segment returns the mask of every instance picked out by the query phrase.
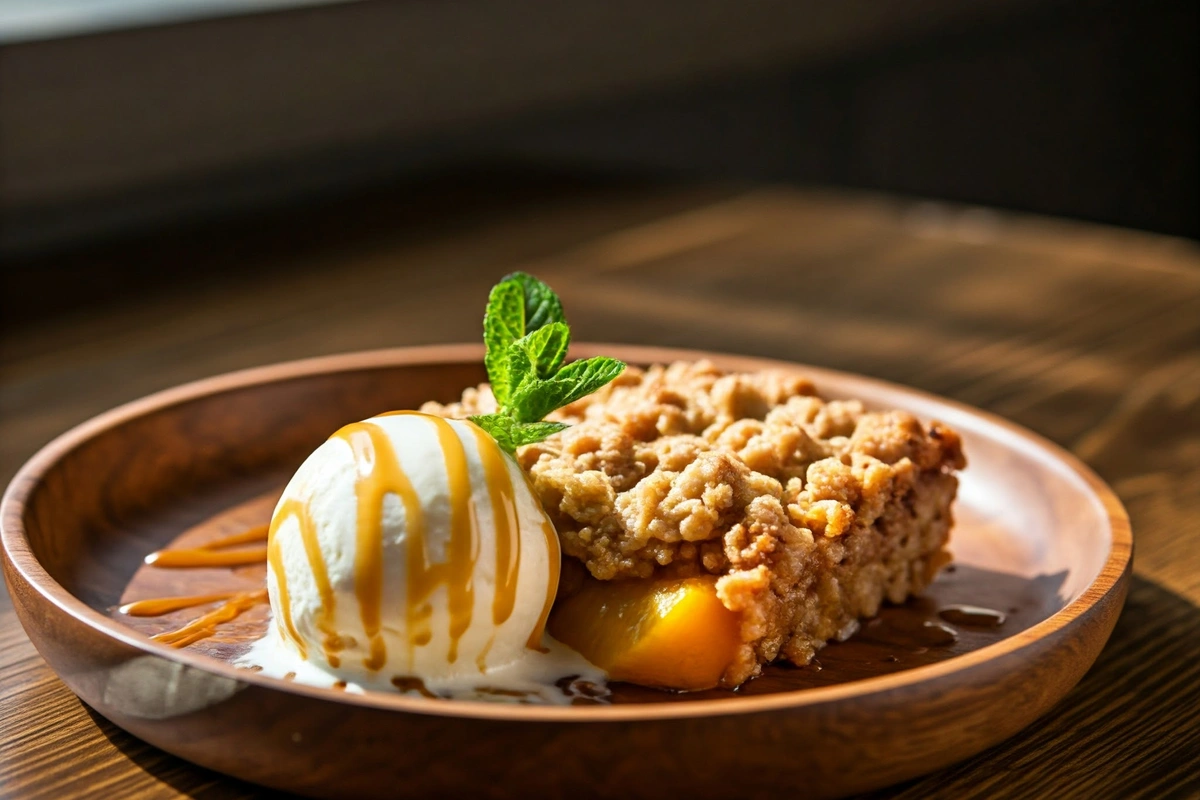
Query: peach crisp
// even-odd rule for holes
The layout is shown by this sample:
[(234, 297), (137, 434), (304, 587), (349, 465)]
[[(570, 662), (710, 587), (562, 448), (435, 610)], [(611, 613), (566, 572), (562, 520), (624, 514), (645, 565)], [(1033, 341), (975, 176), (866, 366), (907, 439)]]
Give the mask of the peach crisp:
[[(550, 632), (618, 680), (676, 689), (736, 687), (778, 658), (803, 666), (829, 641), (846, 638), (886, 600), (899, 603), (924, 589), (950, 557), (946, 549), (957, 482), (954, 472), (965, 464), (958, 435), (938, 423), (924, 424), (906, 411), (873, 412), (856, 401), (820, 400), (810, 382), (786, 370), (730, 375), (704, 361), (626, 370), (610, 384), (546, 417), (572, 426), (515, 453), (558, 533), (565, 559), (585, 568), (565, 571), (550, 622)], [(497, 405), (487, 384), (466, 390), (459, 403), (424, 405), (423, 411), (455, 418), (492, 412)]]

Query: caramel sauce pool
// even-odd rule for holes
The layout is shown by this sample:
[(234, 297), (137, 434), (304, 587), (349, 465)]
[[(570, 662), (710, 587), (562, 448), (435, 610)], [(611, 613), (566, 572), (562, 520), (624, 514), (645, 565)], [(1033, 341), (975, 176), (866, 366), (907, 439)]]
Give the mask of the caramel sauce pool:
[(1005, 613), (991, 609), (967, 605), (953, 605), (942, 608), (938, 613), (940, 618), (952, 624), (971, 627), (990, 628), (996, 628), (1004, 624), (1007, 617)]

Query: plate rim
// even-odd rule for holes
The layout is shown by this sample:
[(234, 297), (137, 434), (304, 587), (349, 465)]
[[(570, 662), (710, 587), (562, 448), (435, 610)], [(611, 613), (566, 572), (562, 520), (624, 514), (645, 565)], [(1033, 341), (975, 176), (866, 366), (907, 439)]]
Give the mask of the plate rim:
[(614, 355), (635, 364), (706, 359), (763, 368), (782, 368), (805, 375), (819, 387), (825, 381), (905, 394), (1000, 429), (1074, 473), (1103, 511), (1109, 525), (1110, 548), (1098, 573), (1075, 599), (1036, 625), (978, 649), (937, 663), (830, 686), (808, 688), (730, 699), (703, 699), (615, 705), (557, 706), (515, 705), (465, 701), (432, 703), (425, 699), (378, 692), (351, 694), (265, 677), (208, 656), (159, 644), (87, 605), (50, 576), (30, 548), (23, 521), (28, 498), (43, 476), (59, 461), (100, 432), (149, 413), (230, 391), (336, 373), (425, 364), (482, 362), (483, 345), (474, 343), (409, 346), (349, 352), (280, 362), (215, 375), (161, 390), (103, 412), (60, 434), (36, 452), (16, 473), (0, 501), (0, 547), (7, 566), (44, 600), (89, 627), (138, 651), (251, 686), (371, 709), (434, 716), (522, 722), (617, 722), (745, 715), (837, 703), (850, 698), (881, 695), (947, 679), (1039, 645), (1084, 618), (1124, 588), (1132, 570), (1133, 538), (1128, 514), (1114, 491), (1078, 457), (1037, 433), (990, 412), (899, 383), (805, 363), (741, 354), (652, 346), (583, 342), (572, 345), (572, 356)]

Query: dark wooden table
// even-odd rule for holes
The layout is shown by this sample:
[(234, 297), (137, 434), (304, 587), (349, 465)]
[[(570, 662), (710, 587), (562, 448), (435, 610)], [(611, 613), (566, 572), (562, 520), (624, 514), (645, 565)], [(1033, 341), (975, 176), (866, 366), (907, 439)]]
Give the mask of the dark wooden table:
[[(1200, 248), (1192, 243), (1122, 230), (859, 194), (809, 191), (507, 180), (415, 186), (248, 223), (107, 246), (76, 255), (9, 266), (5, 275), (0, 397), (0, 477), (5, 481), (44, 441), (96, 413), (154, 390), (223, 371), (290, 358), (364, 348), (477, 339), (484, 295), (494, 279), (517, 267), (540, 275), (560, 290), (579, 339), (686, 346), (784, 358), (859, 372), (933, 391), (1001, 414), (1074, 450), (1113, 485), (1131, 512), (1136, 540), (1136, 576), (1124, 614), (1099, 662), (1062, 704), (1019, 736), (967, 762), (884, 792), (877, 797), (1200, 797)], [(55, 678), (25, 638), (4, 595), (0, 601), (0, 796), (12, 798), (251, 798), (267, 793), (183, 762), (143, 744), (90, 712)]]

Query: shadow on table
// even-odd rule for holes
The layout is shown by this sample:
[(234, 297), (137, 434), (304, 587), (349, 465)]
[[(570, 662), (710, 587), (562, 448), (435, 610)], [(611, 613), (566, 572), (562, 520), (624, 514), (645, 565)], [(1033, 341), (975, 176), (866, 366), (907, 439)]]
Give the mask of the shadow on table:
[[(1078, 686), (1043, 718), (1001, 745), (952, 768), (858, 798), (950, 798), (1075, 795), (1094, 797), (1166, 796), (1182, 789), (1200, 789), (1196, 766), (1200, 749), (1200, 607), (1146, 579), (1135, 577), (1124, 611), (1104, 652)], [(196, 800), (222, 800), (291, 797), (202, 769), (139, 741), (88, 709), (102, 733), (137, 765), (177, 791)]]
[(1062, 702), (1024, 731), (978, 756), (944, 770), (888, 789), (861, 796), (856, 800), (939, 798), (1076, 796), (1098, 798), (1167, 797), (1200, 789), (1200, 607), (1156, 584), (1135, 575), (1124, 610), (1107, 645), (1090, 671)]
[(168, 785), (182, 795), (199, 800), (284, 800), (298, 796), (269, 789), (229, 777), (186, 761), (156, 748), (132, 736), (100, 715), (88, 706), (84, 705), (86, 711), (106, 738), (133, 762), (156, 779)]

